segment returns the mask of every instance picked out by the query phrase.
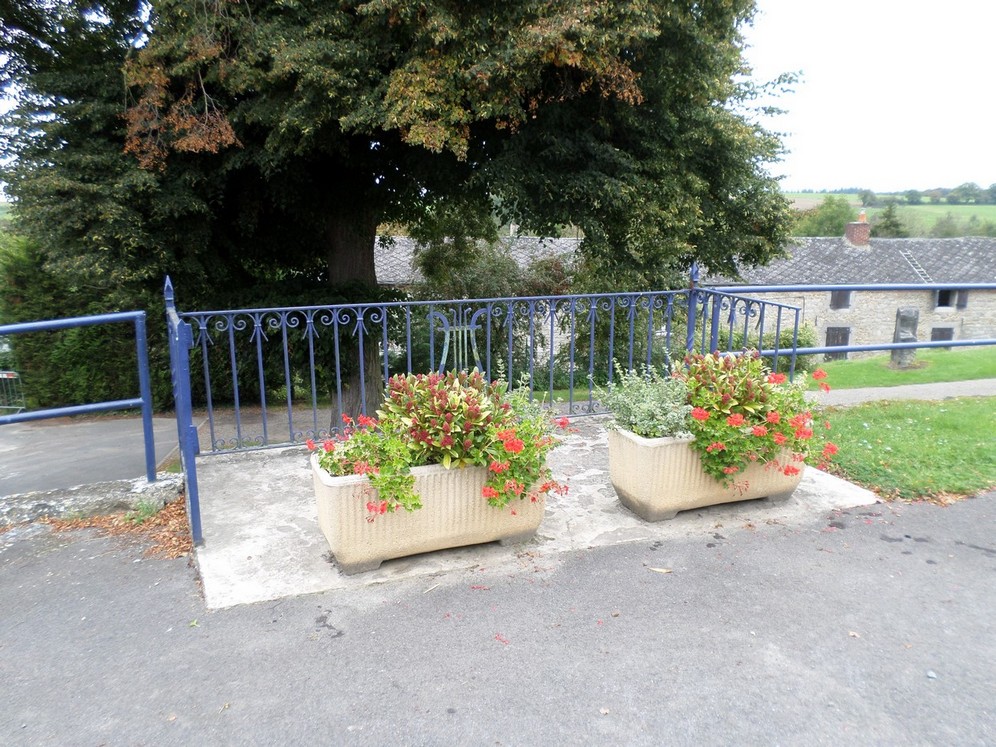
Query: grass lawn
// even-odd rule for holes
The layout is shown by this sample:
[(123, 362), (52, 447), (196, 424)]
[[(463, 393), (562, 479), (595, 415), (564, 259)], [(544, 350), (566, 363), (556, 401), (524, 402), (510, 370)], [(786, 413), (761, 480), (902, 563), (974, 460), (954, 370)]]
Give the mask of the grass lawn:
[(846, 408), (831, 409), (828, 414), (831, 425), (830, 437), (839, 447), (832, 470), (846, 479), (871, 489), (886, 498), (919, 499), (971, 495), (996, 487), (996, 398), (971, 397), (937, 402), (907, 401), (879, 402)]
[[(971, 380), (996, 377), (996, 346), (991, 345), (972, 348), (953, 349), (949, 351), (936, 349), (918, 350), (916, 354), (916, 368), (900, 369), (891, 367), (891, 357), (887, 354), (864, 359), (828, 362), (820, 365), (828, 374), (828, 381), (833, 388), (842, 389), (869, 387), (886, 387), (899, 385)], [(809, 389), (817, 389), (817, 383), (809, 379)]]

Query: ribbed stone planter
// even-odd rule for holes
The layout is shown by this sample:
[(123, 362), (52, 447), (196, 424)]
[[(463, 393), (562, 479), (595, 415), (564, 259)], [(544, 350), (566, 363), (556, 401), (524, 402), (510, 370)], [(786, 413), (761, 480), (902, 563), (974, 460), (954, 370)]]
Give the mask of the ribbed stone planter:
[(513, 502), (503, 510), (490, 506), (480, 492), (487, 479), (487, 470), (483, 467), (448, 469), (438, 465), (416, 467), (412, 470), (423, 507), (413, 512), (401, 511), (374, 516), (367, 511), (366, 502), (378, 500), (378, 494), (365, 476), (332, 476), (318, 466), (317, 455), (312, 455), (311, 460), (318, 510), (318, 521), (340, 568), (346, 575), (377, 569), (384, 560), (444, 549), (497, 541), (508, 544), (524, 541), (535, 534), (544, 515), (545, 501), (541, 495), (535, 503), (528, 499)]
[[(693, 439), (658, 438), (647, 439), (625, 430), (611, 430), (608, 435), (610, 478), (622, 504), (647, 521), (658, 521), (672, 518), (680, 511), (729, 502), (761, 498), (777, 501), (789, 498), (801, 481), (804, 468), (803, 463), (795, 463), (800, 469), (799, 475), (787, 476), (773, 464), (752, 463), (737, 479), (738, 483), (747, 482), (746, 490), (739, 491), (732, 486), (727, 488), (704, 471), (699, 456), (689, 445)], [(783, 466), (790, 457), (788, 453), (779, 462)]]

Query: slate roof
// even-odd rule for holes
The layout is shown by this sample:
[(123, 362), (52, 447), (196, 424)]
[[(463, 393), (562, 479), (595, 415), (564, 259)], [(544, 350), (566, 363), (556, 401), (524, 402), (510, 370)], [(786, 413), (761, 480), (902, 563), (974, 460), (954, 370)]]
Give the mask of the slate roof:
[[(778, 285), (932, 283), (996, 283), (996, 239), (985, 237), (948, 238), (870, 239), (867, 247), (856, 247), (842, 238), (795, 238), (787, 249), (790, 258), (776, 260), (765, 266), (742, 271), (742, 279), (735, 281), (723, 278), (703, 278), (702, 285)], [(916, 262), (926, 274), (922, 276), (915, 268)]]
[[(405, 286), (423, 280), (414, 263), (416, 242), (408, 237), (381, 237), (375, 247), (375, 267), (378, 281), (380, 285)], [(537, 259), (564, 256), (572, 256), (577, 250), (579, 241), (574, 238), (543, 238), (527, 236), (502, 237), (500, 242), (508, 253), (524, 268)]]

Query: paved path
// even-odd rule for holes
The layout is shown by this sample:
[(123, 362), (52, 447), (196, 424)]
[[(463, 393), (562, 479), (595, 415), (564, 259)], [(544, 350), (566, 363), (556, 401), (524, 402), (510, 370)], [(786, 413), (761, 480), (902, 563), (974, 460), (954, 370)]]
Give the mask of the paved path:
[(977, 396), (996, 396), (996, 378), (988, 379), (940, 383), (905, 385), (891, 387), (848, 389), (833, 389), (827, 393), (819, 392), (811, 393), (814, 399), (824, 404), (833, 406), (858, 404), (870, 401), (893, 400), (941, 400), (954, 397)]

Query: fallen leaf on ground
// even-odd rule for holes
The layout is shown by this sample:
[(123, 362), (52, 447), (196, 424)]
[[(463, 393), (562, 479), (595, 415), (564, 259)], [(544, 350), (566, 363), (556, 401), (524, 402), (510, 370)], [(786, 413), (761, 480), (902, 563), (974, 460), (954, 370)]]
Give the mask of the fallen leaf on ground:
[(673, 569), (667, 568), (663, 568), (650, 567), (648, 570), (659, 573), (666, 574), (671, 574)]
[(854, 631), (849, 631), (848, 635), (851, 637), (856, 638), (861, 638), (860, 634)]
[(182, 497), (169, 503), (159, 512), (139, 524), (125, 518), (129, 512), (73, 519), (59, 519), (47, 517), (38, 520), (58, 532), (82, 529), (95, 529), (103, 534), (151, 543), (145, 551), (145, 556), (174, 559), (190, 555), (193, 549), (186, 512), (186, 500)]

